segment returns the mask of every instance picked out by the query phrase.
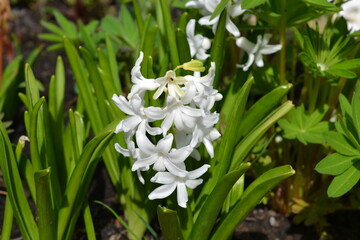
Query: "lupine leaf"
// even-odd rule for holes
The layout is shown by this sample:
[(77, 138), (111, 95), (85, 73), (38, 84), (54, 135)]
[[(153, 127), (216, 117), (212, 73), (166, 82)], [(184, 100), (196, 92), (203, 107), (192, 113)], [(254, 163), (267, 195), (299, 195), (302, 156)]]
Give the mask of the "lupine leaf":
[(331, 132), (326, 132), (324, 135), (325, 140), (329, 143), (329, 145), (333, 148), (339, 153), (346, 156), (355, 156), (359, 155), (359, 150), (355, 149), (345, 137), (345, 136), (336, 132), (333, 132), (329, 131)]
[(284, 131), (284, 137), (288, 139), (297, 139), (304, 144), (313, 143), (322, 143), (324, 140), (323, 133), (330, 130), (330, 126), (328, 122), (321, 122), (321, 120), (327, 112), (328, 107), (326, 106), (316, 110), (310, 115), (306, 115), (303, 105), (299, 107), (292, 110), (289, 114), (287, 119), (282, 119), (278, 122), (280, 126)]
[(342, 155), (338, 153), (334, 153), (327, 156), (323, 159), (316, 165), (315, 170), (322, 174), (337, 175), (341, 174), (351, 166), (356, 158), (360, 159), (360, 155), (358, 156), (348, 156)]
[(328, 188), (327, 193), (329, 197), (339, 197), (345, 194), (346, 193), (359, 181), (360, 177), (360, 163), (358, 160), (356, 163), (351, 165), (346, 171), (339, 175), (334, 178)]

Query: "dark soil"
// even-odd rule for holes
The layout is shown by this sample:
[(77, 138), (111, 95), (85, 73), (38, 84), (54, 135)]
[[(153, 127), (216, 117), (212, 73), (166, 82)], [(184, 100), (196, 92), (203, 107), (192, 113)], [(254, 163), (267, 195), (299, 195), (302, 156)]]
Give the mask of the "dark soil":
[[(351, 240), (360, 239), (360, 221), (357, 221), (359, 215), (359, 211), (340, 211), (328, 216), (329, 227), (326, 227), (327, 237), (319, 237), (312, 227), (301, 225), (296, 225), (291, 221), (291, 217), (280, 214), (265, 207), (258, 207), (250, 213), (248, 217), (240, 224), (234, 234), (233, 239), (252, 240), (298, 240), (333, 239), (342, 239)], [(110, 206), (121, 216), (121, 208), (115, 199), (116, 194), (112, 186), (103, 164), (100, 163), (95, 173), (94, 178), (89, 191), (89, 202), (93, 218), (98, 239), (110, 239), (108, 240), (126, 239), (126, 231), (111, 213), (102, 206), (93, 201), (98, 200)], [(25, 8), (13, 8), (13, 18), (10, 25), (10, 29), (16, 35), (20, 42), (22, 54), (26, 57), (33, 48), (41, 44), (45, 47), (47, 43), (42, 42), (37, 38), (37, 34), (45, 31), (39, 23), (44, 15), (40, 11), (39, 5)], [(43, 83), (46, 89), (48, 88), (50, 77), (55, 72), (55, 67), (56, 59), (59, 54), (64, 55), (62, 52), (53, 52), (43, 51), (33, 67), (35, 76)], [(67, 66), (67, 75), (66, 104), (68, 109), (76, 100), (76, 95), (74, 91), (74, 83), (70, 69)], [(12, 127), (15, 131), (11, 136), (14, 142), (25, 133), (23, 123), (22, 115), (25, 108), (21, 107)], [(6, 188), (0, 174), (0, 223), (2, 224), (4, 209)], [(77, 230), (76, 230), (74, 239), (86, 239), (85, 229), (80, 219)], [(13, 238), (18, 238), (21, 236), (19, 231), (15, 224), (13, 228)], [(69, 13), (68, 7), (61, 3), (58, 7), (65, 12)], [(156, 229), (156, 223), (154, 223)]]

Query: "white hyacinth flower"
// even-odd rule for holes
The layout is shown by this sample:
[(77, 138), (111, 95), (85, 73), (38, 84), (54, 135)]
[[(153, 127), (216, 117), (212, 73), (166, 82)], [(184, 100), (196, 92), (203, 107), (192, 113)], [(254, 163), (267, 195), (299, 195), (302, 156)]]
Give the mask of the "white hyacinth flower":
[(255, 61), (256, 66), (260, 67), (264, 67), (263, 56), (261, 55), (267, 55), (272, 54), (280, 50), (282, 46), (280, 44), (274, 45), (272, 45), (268, 44), (270, 39), (272, 35), (270, 34), (264, 34), (264, 36), (259, 35), (257, 38), (257, 43), (255, 44), (251, 42), (247, 39), (245, 37), (241, 37), (236, 40), (236, 45), (241, 48), (245, 50), (248, 54), (248, 58), (247, 62), (243, 65), (237, 65), (237, 67), (241, 67), (246, 72)]
[[(124, 119), (118, 124), (116, 128), (115, 133), (124, 132), (126, 135), (126, 139), (131, 138), (135, 133), (139, 126), (140, 125), (142, 129), (146, 130), (149, 134), (154, 135), (161, 134), (161, 128), (155, 128), (151, 127), (148, 123), (159, 119), (152, 119), (145, 114), (144, 107), (144, 100), (137, 94), (132, 98), (128, 102), (124, 96), (117, 96), (115, 93), (112, 98), (114, 102), (122, 111), (131, 116)], [(157, 109), (147, 109), (147, 111), (150, 115), (152, 111), (157, 112)]]
[(210, 48), (211, 44), (209, 39), (199, 34), (195, 34), (195, 20), (191, 19), (188, 23), (186, 27), (186, 32), (191, 54), (191, 57), (195, 57), (197, 59), (202, 60), (206, 60), (210, 55), (205, 53)]
[(349, 0), (351, 1), (346, 2), (343, 4), (341, 6), (343, 10), (338, 14), (341, 16), (342, 16), (346, 19), (348, 28), (351, 33), (356, 31), (359, 30), (360, 30), (360, 0)]
[[(202, 62), (198, 60), (193, 60), (178, 66), (173, 70), (169, 70), (164, 77), (153, 79), (148, 79), (142, 76), (140, 66), (143, 56), (142, 51), (131, 72), (133, 85), (127, 99), (123, 96), (113, 95), (113, 101), (128, 117), (122, 120), (116, 128), (115, 133), (124, 132), (127, 148), (115, 143), (115, 150), (127, 157), (132, 157), (133, 163), (131, 170), (136, 171), (140, 182), (144, 184), (145, 180), (140, 173), (152, 169), (157, 172), (151, 181), (157, 183), (164, 184), (150, 193), (149, 199), (166, 198), (177, 188), (178, 205), (185, 208), (188, 200), (187, 188), (193, 189), (203, 182), (198, 178), (205, 173), (210, 166), (206, 164), (199, 168), (191, 171), (185, 166), (190, 155), (200, 162), (202, 157), (196, 147), (203, 143), (210, 156), (214, 156), (212, 141), (220, 137), (220, 133), (213, 127), (219, 120), (219, 114), (210, 112), (215, 102), (222, 99), (222, 95), (212, 87), (215, 75), (215, 64), (211, 62), (211, 67), (205, 76), (200, 75), (205, 69)], [(153, 98), (157, 99), (165, 91), (165, 107), (145, 106), (144, 96), (146, 91), (155, 91)], [(176, 76), (176, 70), (181, 69), (193, 71), (195, 75)], [(154, 121), (161, 121), (161, 128), (152, 126)], [(153, 136), (160, 135), (149, 139), (149, 134)]]
[(175, 71), (171, 70), (166, 73), (164, 77), (157, 78), (155, 81), (159, 84), (159, 86), (153, 97), (155, 99), (159, 98), (160, 95), (166, 90), (168, 91), (169, 95), (177, 99), (182, 98), (185, 94), (179, 85), (185, 84), (187, 81), (185, 78), (181, 77), (177, 77)]
[(183, 171), (181, 176), (178, 176), (177, 173), (167, 172), (159, 172), (150, 180), (153, 182), (163, 184), (163, 185), (157, 188), (148, 195), (150, 200), (156, 199), (160, 199), (165, 198), (172, 194), (172, 192), (177, 188), (177, 201), (179, 206), (185, 208), (188, 201), (188, 197), (187, 188), (193, 189), (202, 183), (203, 179), (197, 179), (201, 176), (207, 171), (210, 166), (205, 164), (201, 167), (195, 170), (189, 172)]
[[(211, 18), (212, 13), (214, 12), (217, 6), (222, 0), (198, 0), (196, 1), (190, 1), (186, 3), (186, 7), (199, 8), (204, 16), (199, 20), (199, 24), (212, 26), (213, 33), (215, 34), (220, 17), (219, 15), (212, 19)], [(230, 17), (234, 18), (239, 16), (245, 12), (245, 10), (241, 8), (241, 0), (233, 0), (227, 4), (226, 8), (227, 12), (225, 28), (235, 37), (240, 37), (240, 32), (236, 26), (232, 21)]]
[(134, 85), (132, 87), (130, 92), (128, 96), (129, 99), (133, 97), (136, 93), (143, 97), (144, 92), (148, 90), (153, 90), (157, 89), (160, 85), (154, 80), (156, 79), (148, 79), (144, 77), (143, 76), (140, 70), (141, 69), (140, 65), (142, 61), (144, 56), (143, 52), (140, 52), (140, 55), (131, 71), (131, 81), (132, 81)]
[(166, 136), (158, 142), (156, 146), (152, 144), (146, 136), (146, 135), (140, 132), (137, 132), (136, 137), (137, 143), (139, 147), (140, 151), (142, 151), (146, 157), (137, 159), (132, 167), (132, 171), (135, 171), (139, 169), (146, 168), (152, 165), (154, 170), (159, 171), (163, 171), (171, 169), (183, 170), (185, 167), (184, 160), (190, 155), (193, 150), (191, 146), (187, 146), (179, 149), (172, 149), (173, 137), (172, 133)]

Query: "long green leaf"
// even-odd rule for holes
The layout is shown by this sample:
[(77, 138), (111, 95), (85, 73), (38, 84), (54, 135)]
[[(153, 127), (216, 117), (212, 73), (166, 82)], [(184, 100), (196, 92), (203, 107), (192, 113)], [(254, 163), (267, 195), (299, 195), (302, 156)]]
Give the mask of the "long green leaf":
[(267, 1), (265, 0), (243, 0), (241, 3), (241, 7), (244, 9), (250, 9), (258, 6), (264, 3), (265, 2)]
[(171, 61), (173, 67), (179, 66), (180, 65), (178, 53), (178, 49), (177, 47), (175, 34), (174, 30), (173, 23), (170, 13), (170, 11), (167, 0), (160, 0), (161, 8), (164, 22), (165, 26), (165, 31), (167, 38)]
[(80, 90), (80, 94), (84, 100), (84, 104), (87, 112), (89, 116), (92, 127), (95, 133), (99, 133), (103, 125), (102, 124), (101, 116), (98, 113), (97, 109), (99, 109), (97, 104), (93, 96), (92, 91), (91, 83), (86, 75), (86, 71), (81, 61), (80, 62), (80, 57), (77, 51), (72, 43), (68, 39), (64, 39), (64, 43), (65, 49), (67, 55), (71, 66), (74, 73), (75, 78)]
[(39, 236), (40, 240), (45, 240), (52, 239), (56, 240), (56, 221), (53, 209), (52, 204), (50, 189), (50, 168), (45, 169), (41, 170), (35, 172), (35, 181), (37, 201), (37, 212), (39, 232)]
[(27, 240), (35, 240), (39, 239), (38, 229), (36, 224), (25, 193), (20, 176), (17, 165), (16, 160), (12, 148), (7, 132), (2, 123), (0, 125), (0, 166), (2, 170), (3, 174), (4, 181), (7, 188), (8, 196), (10, 200), (16, 220), (18, 226), (21, 232), (23, 238)]
[(91, 174), (87, 175), (92, 159), (98, 159), (109, 142), (114, 135), (114, 128), (115, 130), (114, 123), (110, 125), (110, 127), (99, 134), (87, 144), (82, 153), (75, 169), (74, 170), (66, 188), (64, 198), (61, 209), (59, 210), (58, 221), (58, 239), (64, 239), (64, 236), (67, 235), (68, 227), (71, 218), (73, 217), (74, 211), (78, 213), (79, 209), (76, 209), (77, 204), (81, 204), (81, 200), (85, 197), (87, 187), (92, 177)]
[(188, 239), (195, 240), (208, 239), (211, 231), (212, 230), (225, 199), (231, 189), (236, 182), (245, 172), (250, 166), (250, 163), (246, 163), (240, 167), (240, 169), (229, 173), (222, 177), (216, 185), (210, 195), (206, 199), (194, 224), (190, 235)]
[(13, 225), (14, 215), (13, 210), (11, 204), (10, 198), (7, 196), (6, 196), (4, 209), (3, 222), (1, 232), (1, 239), (4, 240), (10, 240), (11, 238), (11, 234)]
[(233, 170), (237, 168), (243, 161), (251, 150), (260, 139), (270, 127), (274, 125), (278, 120), (284, 116), (293, 108), (293, 104), (289, 101), (288, 101), (275, 110), (265, 119), (254, 128), (236, 147), (235, 154), (234, 152), (233, 158), (230, 169)]
[(170, 240), (174, 239), (179, 240), (183, 239), (181, 228), (178, 216), (176, 211), (174, 211), (165, 207), (158, 206), (157, 212), (160, 225), (163, 235), (165, 240)]
[(211, 49), (211, 61), (215, 62), (216, 68), (215, 72), (215, 76), (213, 85), (215, 89), (218, 88), (220, 77), (221, 79), (221, 74), (224, 61), (225, 51), (224, 52), (226, 36), (227, 32), (225, 27), (226, 23), (226, 17), (227, 12), (223, 11), (220, 16), (220, 18), (218, 24), (217, 29)]
[(229, 239), (237, 226), (247, 215), (260, 201), (265, 195), (279, 183), (283, 180), (293, 175), (296, 172), (288, 165), (278, 167), (270, 170), (264, 173), (248, 186), (238, 203), (233, 207), (229, 213), (219, 224), (219, 226), (216, 230), (212, 235), (211, 239), (215, 240), (218, 239)]

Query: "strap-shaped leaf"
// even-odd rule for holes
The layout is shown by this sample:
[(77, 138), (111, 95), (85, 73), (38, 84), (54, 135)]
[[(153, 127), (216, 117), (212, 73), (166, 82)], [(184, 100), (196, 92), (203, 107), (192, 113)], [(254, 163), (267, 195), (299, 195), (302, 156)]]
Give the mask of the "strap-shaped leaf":
[(70, 232), (74, 229), (69, 228), (70, 223), (70, 219), (79, 214), (80, 209), (75, 207), (81, 205), (83, 200), (86, 195), (86, 192), (94, 171), (96, 164), (93, 164), (94, 160), (99, 159), (111, 139), (114, 135), (114, 130), (117, 123), (116, 121), (108, 126), (109, 127), (99, 134), (86, 145), (74, 170), (66, 188), (61, 209), (59, 210), (58, 219), (58, 239), (64, 239), (64, 236), (68, 236), (67, 232), (70, 231)]
[(237, 226), (247, 215), (260, 201), (267, 193), (283, 180), (293, 175), (296, 172), (288, 165), (278, 167), (270, 170), (264, 173), (248, 186), (238, 203), (234, 206), (226, 217), (220, 222), (218, 227), (212, 235), (211, 239), (215, 240), (220, 239), (229, 239), (233, 233), (234, 230)]
[(37, 214), (38, 220), (39, 234), (40, 240), (56, 239), (56, 225), (57, 225), (52, 204), (50, 189), (50, 168), (36, 171), (34, 176), (35, 180), (36, 191), (37, 201)]
[(158, 206), (157, 211), (157, 213), (160, 225), (164, 238), (169, 240), (172, 239), (182, 240), (183, 236), (181, 230), (179, 219), (176, 211), (174, 211), (165, 207)]
[(287, 101), (275, 110), (266, 118), (255, 127), (252, 132), (249, 133), (237, 146), (232, 160), (230, 169), (233, 170), (237, 168), (244, 160), (250, 151), (269, 128), (275, 124), (278, 120), (284, 116), (293, 108), (293, 104), (289, 101)]
[(16, 161), (12, 148), (7, 132), (2, 123), (0, 123), (0, 166), (2, 170), (3, 174), (4, 181), (7, 188), (8, 195), (7, 196), (10, 200), (15, 218), (18, 225), (23, 238), (27, 240), (35, 240), (39, 239), (38, 228), (31, 210), (24, 190), (18, 169)]
[(191, 234), (188, 239), (200, 240), (203, 239), (208, 239), (212, 229), (215, 224), (216, 220), (225, 200), (226, 197), (233, 186), (236, 182), (245, 172), (250, 166), (250, 163), (246, 163), (237, 170), (229, 173), (224, 176), (216, 185), (211, 193), (207, 198), (204, 205), (203, 205), (197, 218), (192, 228)]
[(221, 0), (220, 4), (219, 2), (218, 4), (211, 16), (210, 19), (210, 21), (217, 17), (225, 8), (227, 4), (230, 1), (228, 0)]
[(265, 2), (267, 1), (265, 0), (243, 0), (241, 4), (242, 8), (245, 9), (250, 9), (258, 6), (264, 3)]

